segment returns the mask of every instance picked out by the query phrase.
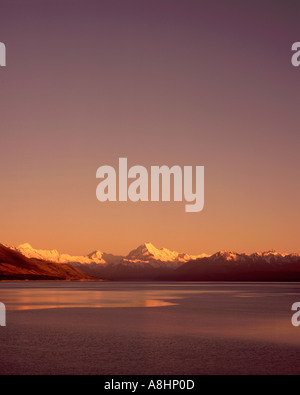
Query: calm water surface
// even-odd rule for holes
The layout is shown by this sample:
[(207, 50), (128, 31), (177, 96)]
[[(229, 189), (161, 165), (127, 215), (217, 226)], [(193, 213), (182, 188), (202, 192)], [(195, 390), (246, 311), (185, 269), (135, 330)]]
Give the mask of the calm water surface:
[(194, 374), (263, 374), (300, 373), (300, 328), (294, 328), (291, 323), (292, 314), (291, 307), (293, 303), (300, 302), (300, 284), (230, 283), (108, 283), (104, 282), (72, 283), (30, 283), (0, 283), (0, 301), (7, 305), (7, 327), (0, 329), (0, 374)]

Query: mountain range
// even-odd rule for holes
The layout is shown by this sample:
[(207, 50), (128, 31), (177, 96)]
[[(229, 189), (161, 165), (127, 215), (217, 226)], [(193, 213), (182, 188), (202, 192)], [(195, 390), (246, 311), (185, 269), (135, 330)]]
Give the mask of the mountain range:
[[(30, 244), (24, 244), (17, 247), (9, 246), (3, 246), (8, 252), (15, 253), (32, 263), (43, 265), (47, 261), (47, 267), (51, 266), (66, 270), (77, 270), (71, 274), (76, 277), (104, 279), (116, 281), (151, 281), (155, 280), (176, 281), (300, 281), (300, 254), (283, 254), (276, 251), (249, 254), (224, 251), (211, 255), (202, 254), (198, 255), (191, 255), (169, 250), (165, 248), (159, 249), (150, 243), (146, 243), (133, 250), (126, 256), (121, 256), (110, 254), (97, 250), (85, 256), (74, 256), (66, 254), (61, 254), (56, 250), (35, 250)], [(0, 263), (0, 279), (2, 278)]]
[(205, 254), (195, 256), (168, 250), (167, 248), (157, 249), (152, 243), (146, 243), (131, 251), (126, 257), (109, 254), (96, 250), (85, 256), (74, 256), (66, 254), (61, 254), (56, 250), (38, 250), (33, 248), (30, 244), (26, 243), (17, 247), (7, 246), (11, 249), (19, 252), (28, 258), (32, 258), (45, 260), (57, 263), (67, 263), (87, 265), (94, 264), (104, 266), (111, 264), (123, 263), (124, 264), (128, 263), (141, 265), (147, 263), (154, 267), (158, 267), (162, 266), (174, 268), (179, 266), (183, 263), (200, 258), (207, 257), (209, 256)]
[(71, 265), (64, 264), (60, 264), (53, 262), (46, 262), (48, 261), (32, 258), (28, 258), (19, 252), (0, 244), (0, 280), (45, 280), (50, 281), (54, 280), (59, 281), (86, 281), (94, 279)]

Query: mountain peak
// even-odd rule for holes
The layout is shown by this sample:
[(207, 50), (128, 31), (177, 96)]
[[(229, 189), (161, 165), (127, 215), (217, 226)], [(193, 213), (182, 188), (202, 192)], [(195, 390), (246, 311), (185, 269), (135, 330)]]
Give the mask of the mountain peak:
[(145, 241), (144, 246), (148, 248), (149, 246), (150, 248), (153, 247), (155, 246), (150, 242), (146, 242)]
[(146, 242), (138, 247), (134, 250), (131, 251), (127, 257), (127, 259), (134, 260), (144, 260), (144, 258), (147, 258), (158, 259), (160, 254), (164, 251), (162, 249), (160, 250), (155, 247), (152, 243), (148, 242)]
[(237, 256), (237, 253), (231, 251), (223, 250), (221, 251), (220, 251), (213, 256), (227, 258), (229, 258), (227, 259), (234, 258)]
[(136, 249), (142, 248), (140, 249), (145, 249), (149, 251), (157, 250), (157, 248), (150, 242), (145, 242), (145, 243), (141, 245)]
[(33, 246), (32, 248), (31, 244), (27, 243), (25, 243), (20, 245), (16, 248), (20, 249), (24, 249), (33, 250)]
[(102, 253), (100, 250), (96, 250), (92, 252), (87, 256), (90, 258), (97, 258), (102, 259), (103, 255), (103, 251)]
[(154, 246), (151, 242), (146, 242), (140, 246), (136, 249), (130, 252), (126, 258), (125, 257), (126, 261), (141, 262), (151, 262), (155, 261), (165, 263), (178, 263), (183, 260), (186, 261), (190, 259), (185, 254), (181, 254), (175, 251), (172, 251), (168, 249), (164, 248), (159, 249)]

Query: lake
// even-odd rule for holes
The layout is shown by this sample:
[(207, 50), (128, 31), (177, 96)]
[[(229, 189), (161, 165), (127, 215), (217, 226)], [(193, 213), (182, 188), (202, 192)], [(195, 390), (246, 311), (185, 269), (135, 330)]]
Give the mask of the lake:
[(2, 282), (0, 286), (0, 301), (7, 307), (7, 327), (0, 327), (0, 374), (93, 374), (114, 375), (143, 374), (147, 375), (232, 374), (300, 374), (300, 329), (292, 326), (292, 305), (300, 300), (300, 287), (298, 283), (168, 283), (69, 282)]

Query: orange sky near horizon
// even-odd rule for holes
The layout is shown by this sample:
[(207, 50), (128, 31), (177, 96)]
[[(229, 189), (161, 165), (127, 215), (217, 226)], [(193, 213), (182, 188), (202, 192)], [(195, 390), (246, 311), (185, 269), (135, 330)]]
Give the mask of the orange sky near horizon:
[[(76, 255), (85, 255), (96, 249), (124, 255), (147, 240), (157, 246), (192, 254), (209, 253), (225, 250), (249, 253), (274, 249), (283, 252), (299, 252), (300, 216), (299, 204), (300, 186), (300, 138), (298, 122), (300, 70), (291, 65), (291, 44), (299, 39), (300, 6), (294, 1), (253, 1), (246, 5), (233, 0), (218, 1), (170, 0), (151, 1), (121, 0), (47, 1), (40, 4), (34, 0), (27, 0), (26, 5), (15, 1), (7, 2), (2, 8), (0, 18), (0, 41), (6, 43), (8, 56), (6, 68), (0, 67), (1, 217), (0, 242), (15, 245), (27, 242), (37, 249), (53, 249)], [(205, 210), (200, 213), (185, 213), (185, 203), (99, 203), (96, 198), (96, 170), (103, 165), (118, 167), (119, 157), (128, 157), (129, 166), (140, 165), (149, 168), (156, 165), (205, 166)]]

